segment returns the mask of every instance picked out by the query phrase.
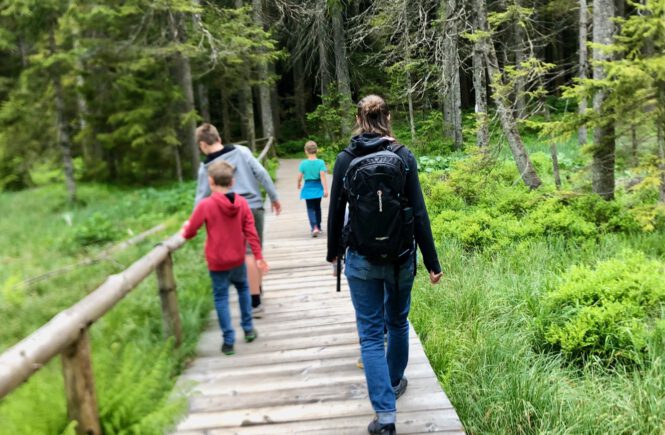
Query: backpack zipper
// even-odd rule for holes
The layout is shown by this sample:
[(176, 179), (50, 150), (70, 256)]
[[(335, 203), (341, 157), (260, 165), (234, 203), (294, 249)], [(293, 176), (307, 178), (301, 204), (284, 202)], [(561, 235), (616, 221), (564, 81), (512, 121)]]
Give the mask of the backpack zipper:
[(379, 212), (381, 212), (383, 211), (382, 206), (382, 194), (383, 194), (381, 190), (378, 190), (377, 192), (379, 204)]

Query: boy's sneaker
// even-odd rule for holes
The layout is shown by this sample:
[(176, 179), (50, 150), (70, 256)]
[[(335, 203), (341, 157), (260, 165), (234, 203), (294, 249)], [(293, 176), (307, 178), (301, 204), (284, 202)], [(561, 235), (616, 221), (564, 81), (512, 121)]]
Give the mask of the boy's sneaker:
[(406, 390), (408, 383), (408, 381), (406, 377), (402, 377), (402, 378), (398, 384), (398, 385), (393, 387), (394, 392), (395, 394), (395, 398), (396, 400), (400, 398), (404, 393)]
[(320, 233), (320, 229), (319, 231), (318, 227), (315, 227), (312, 231), (311, 233), (313, 238), (317, 238)]
[(225, 354), (226, 355), (231, 355), (235, 354), (234, 347), (232, 344), (228, 344), (224, 343), (221, 348), (221, 352)]
[(368, 432), (373, 435), (396, 435), (396, 428), (394, 423), (384, 424), (380, 424), (377, 417), (375, 417), (368, 426)]
[(245, 341), (249, 343), (250, 342), (254, 341), (258, 336), (256, 329), (252, 329), (251, 331), (245, 331)]
[(264, 309), (262, 304), (252, 308), (252, 317), (255, 318), (262, 318), (264, 311)]

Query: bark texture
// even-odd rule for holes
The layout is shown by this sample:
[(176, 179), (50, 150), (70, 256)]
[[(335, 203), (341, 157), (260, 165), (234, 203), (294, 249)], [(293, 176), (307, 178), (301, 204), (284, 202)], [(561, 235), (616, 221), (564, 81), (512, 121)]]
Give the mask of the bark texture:
[[(274, 136), (275, 132), (271, 96), (270, 78), (268, 65), (261, 61), (257, 67), (257, 72), (259, 83), (258, 87), (259, 95), (259, 101), (262, 131), (264, 137)], [(262, 28), (264, 28), (262, 0), (253, 0), (253, 18), (256, 25)]]
[(459, 25), (458, 10), (460, 6), (457, 0), (446, 0), (445, 5), (445, 20), (444, 27), (445, 39), (444, 48), (445, 52), (443, 69), (445, 82), (447, 91), (444, 102), (444, 118), (449, 131), (449, 135), (453, 141), (455, 149), (459, 150), (463, 147), (462, 126), (461, 101), (460, 74), (460, 63), (458, 53)]
[[(605, 120), (594, 129), (594, 140), (592, 170), (592, 183), (593, 191), (608, 200), (614, 199), (615, 181), (615, 134), (613, 122)], [(614, 26), (612, 19), (615, 13), (614, 0), (593, 0), (593, 43), (598, 44), (611, 44), (614, 32)], [(606, 96), (604, 91), (600, 90), (594, 94), (593, 103), (593, 109), (600, 119), (607, 118), (604, 106)], [(597, 45), (593, 49), (593, 61), (600, 62), (610, 60), (611, 56)], [(602, 81), (606, 75), (602, 65), (596, 63), (593, 68), (593, 79)]]
[[(579, 53), (578, 76), (582, 81), (588, 77), (588, 50), (587, 46), (588, 38), (588, 9), (587, 0), (579, 0)], [(581, 126), (578, 131), (578, 143), (584, 146), (587, 142), (587, 130), (586, 126)], [(583, 98), (579, 104), (578, 113), (583, 114), (587, 111), (587, 99)]]
[[(76, 185), (74, 177), (74, 169), (71, 150), (71, 142), (66, 115), (64, 96), (60, 74), (56, 67), (52, 74), (52, 78), (55, 94), (56, 123), (57, 135), (57, 142), (62, 154), (63, 164), (63, 169), (68, 195), (68, 200), (71, 204), (76, 201)], [(52, 28), (49, 33), (49, 42), (51, 55), (55, 55), (58, 51), (53, 30)]]
[[(483, 53), (485, 52), (484, 44), (486, 44), (485, 38), (478, 38), (474, 41), (472, 58), (473, 66), (473, 83), (475, 98), (476, 136), (476, 143), (479, 148), (486, 149), (489, 143), (489, 126), (487, 96), (486, 70)], [(477, 10), (474, 19), (474, 33), (485, 32), (488, 30), (483, 26), (484, 21), (481, 17), (484, 12), (484, 8), (481, 12)]]
[[(334, 43), (335, 59), (335, 67), (337, 82), (337, 90), (341, 97), (341, 106), (345, 109), (345, 113), (350, 112), (352, 104), (351, 88), (348, 63), (346, 49), (346, 38), (342, 6), (342, 2), (336, 2), (331, 11)], [(349, 136), (351, 130), (351, 126), (345, 117), (342, 117), (341, 126), (341, 132), (344, 137)]]

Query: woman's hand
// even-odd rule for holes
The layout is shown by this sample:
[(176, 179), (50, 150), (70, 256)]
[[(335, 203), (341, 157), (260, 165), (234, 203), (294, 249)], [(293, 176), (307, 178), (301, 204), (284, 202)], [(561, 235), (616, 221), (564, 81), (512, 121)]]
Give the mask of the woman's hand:
[(329, 196), (329, 193), (327, 189), (325, 190), (324, 191), (323, 197), (326, 198)]
[(437, 284), (440, 280), (442, 278), (443, 274), (442, 272), (436, 273), (432, 271), (431, 270), (429, 274), (430, 280), (430, 282), (433, 284)]

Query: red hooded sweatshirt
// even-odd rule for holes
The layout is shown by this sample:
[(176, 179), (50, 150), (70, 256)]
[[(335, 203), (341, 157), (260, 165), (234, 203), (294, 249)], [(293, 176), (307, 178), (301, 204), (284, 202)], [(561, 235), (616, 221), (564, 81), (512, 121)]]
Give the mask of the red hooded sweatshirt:
[(207, 234), (205, 253), (209, 271), (226, 271), (244, 264), (246, 251), (246, 243), (248, 242), (256, 259), (259, 260), (263, 259), (259, 239), (255, 228), (254, 219), (247, 202), (242, 196), (233, 194), (227, 195), (214, 191), (210, 196), (204, 199), (199, 203), (190, 217), (188, 226), (184, 229), (183, 236), (187, 239), (191, 239), (196, 235), (199, 228), (205, 223)]

